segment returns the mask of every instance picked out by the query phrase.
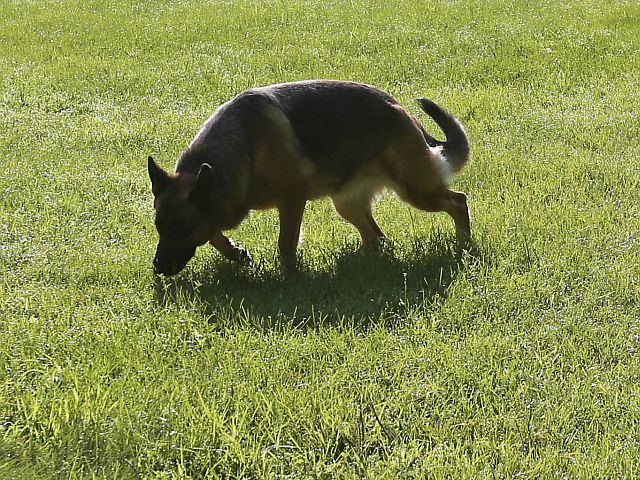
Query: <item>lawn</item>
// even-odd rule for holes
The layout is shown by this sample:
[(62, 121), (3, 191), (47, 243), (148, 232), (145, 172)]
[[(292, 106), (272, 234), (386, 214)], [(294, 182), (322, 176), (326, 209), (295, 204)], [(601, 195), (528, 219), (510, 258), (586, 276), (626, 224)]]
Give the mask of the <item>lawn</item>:
[[(364, 1), (228, 1), (4, 0), (0, 10), (0, 479), (206, 479), (638, 478), (640, 466), (640, 6), (636, 1)], [(372, 83), (391, 92), (437, 137), (441, 135), (412, 99), (430, 97), (456, 114), (469, 130), (473, 159), (451, 186), (469, 194), (475, 245), (466, 251), (457, 247), (450, 217), (416, 211), (389, 193), (376, 204), (376, 217), (390, 240), (381, 254), (360, 253), (356, 229), (340, 220), (327, 200), (307, 204), (298, 273), (284, 274), (276, 255), (277, 214), (256, 211), (230, 236), (251, 250), (256, 263), (248, 268), (228, 263), (210, 248), (201, 248), (182, 274), (168, 279), (154, 276), (150, 263), (157, 242), (145, 159), (151, 154), (169, 169), (215, 107), (250, 86), (307, 78), (338, 78)]]

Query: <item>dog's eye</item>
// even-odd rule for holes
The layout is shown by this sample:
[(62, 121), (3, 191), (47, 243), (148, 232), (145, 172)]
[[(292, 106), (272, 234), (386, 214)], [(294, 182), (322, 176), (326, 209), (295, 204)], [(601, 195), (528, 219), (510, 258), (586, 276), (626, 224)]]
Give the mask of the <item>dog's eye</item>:
[(185, 211), (182, 209), (168, 209), (164, 208), (156, 214), (155, 222), (156, 228), (161, 237), (178, 241), (182, 241), (191, 236), (198, 223), (191, 212)]
[(186, 224), (182, 222), (180, 222), (172, 226), (172, 232), (176, 237), (181, 238), (189, 237), (192, 231), (192, 228)]
[(161, 235), (167, 237), (167, 238), (181, 241), (182, 240), (189, 237), (193, 231), (193, 227), (185, 222), (177, 220), (179, 221), (161, 222), (160, 225), (157, 225), (158, 231)]

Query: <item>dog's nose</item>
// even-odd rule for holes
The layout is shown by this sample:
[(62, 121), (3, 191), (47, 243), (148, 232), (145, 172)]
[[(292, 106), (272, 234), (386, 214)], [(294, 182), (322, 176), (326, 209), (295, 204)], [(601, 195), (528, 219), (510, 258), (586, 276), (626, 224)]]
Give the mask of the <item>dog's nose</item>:
[(168, 276), (172, 276), (179, 272), (181, 269), (176, 262), (171, 261), (167, 262), (168, 261), (161, 261), (157, 256), (153, 261), (153, 267), (156, 274)]

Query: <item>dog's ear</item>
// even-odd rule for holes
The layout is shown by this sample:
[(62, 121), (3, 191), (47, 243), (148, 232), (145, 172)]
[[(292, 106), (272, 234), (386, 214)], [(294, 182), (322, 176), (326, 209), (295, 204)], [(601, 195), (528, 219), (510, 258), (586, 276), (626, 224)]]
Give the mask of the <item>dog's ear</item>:
[(215, 191), (216, 179), (213, 169), (208, 163), (203, 163), (200, 168), (197, 177), (196, 185), (192, 192), (189, 195), (189, 200), (198, 206), (207, 207), (210, 203)]
[(152, 192), (154, 196), (158, 196), (170, 183), (170, 177), (168, 173), (160, 167), (158, 166), (153, 157), (149, 156), (148, 159), (148, 171), (152, 186)]

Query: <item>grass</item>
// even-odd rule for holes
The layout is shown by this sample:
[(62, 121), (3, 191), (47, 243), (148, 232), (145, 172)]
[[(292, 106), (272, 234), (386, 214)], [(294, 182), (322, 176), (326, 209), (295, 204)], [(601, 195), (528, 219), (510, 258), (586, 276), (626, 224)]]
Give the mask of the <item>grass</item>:
[[(633, 1), (517, 2), (314, 1), (150, 2), (9, 0), (0, 5), (0, 383), (0, 478), (390, 478), (636, 478), (640, 469), (640, 357), (640, 158), (639, 153), (640, 7)], [(474, 158), (453, 186), (470, 194), (476, 249), (459, 253), (448, 217), (418, 213), (389, 194), (377, 204), (377, 219), (392, 243), (382, 255), (359, 254), (355, 229), (341, 222), (325, 200), (308, 205), (300, 272), (293, 278), (282, 276), (275, 254), (277, 215), (256, 211), (232, 236), (254, 252), (254, 267), (237, 268), (204, 247), (180, 276), (169, 280), (153, 276), (150, 261), (156, 242), (145, 161), (151, 153), (169, 168), (215, 106), (252, 85), (318, 77), (360, 80), (386, 88), (434, 130), (411, 100), (418, 95), (431, 97), (458, 115), (469, 130)]]

